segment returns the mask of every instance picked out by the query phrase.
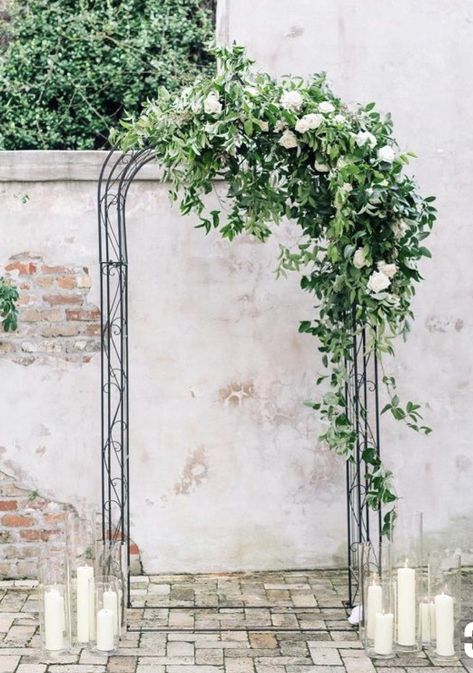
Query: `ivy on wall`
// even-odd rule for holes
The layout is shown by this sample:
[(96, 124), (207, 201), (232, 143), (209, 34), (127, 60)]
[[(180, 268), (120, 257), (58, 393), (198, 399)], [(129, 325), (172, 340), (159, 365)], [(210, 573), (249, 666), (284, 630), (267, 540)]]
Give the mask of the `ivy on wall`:
[(73, 0), (12, 0), (9, 9), (9, 20), (0, 21), (0, 33), (6, 35), (0, 56), (0, 149), (92, 149), (106, 146), (110, 127), (125, 110), (138, 113), (146, 99), (155, 97), (159, 86), (163, 84), (171, 91), (193, 81), (198, 73), (213, 70), (213, 60), (202, 47), (213, 35), (213, 0)]

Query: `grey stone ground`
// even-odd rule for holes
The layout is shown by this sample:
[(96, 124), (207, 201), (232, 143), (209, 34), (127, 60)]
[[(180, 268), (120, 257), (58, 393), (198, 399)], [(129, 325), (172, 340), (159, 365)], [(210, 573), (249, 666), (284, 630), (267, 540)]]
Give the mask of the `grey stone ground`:
[[(355, 630), (348, 623), (341, 603), (346, 598), (346, 575), (343, 571), (327, 570), (220, 575), (176, 575), (133, 578), (133, 600), (137, 608), (129, 611), (129, 631), (121, 642), (120, 653), (109, 658), (79, 649), (59, 659), (47, 659), (40, 653), (37, 614), (37, 590), (33, 581), (0, 581), (0, 673), (186, 673), (377, 673), (426, 673), (430, 667), (438, 673), (473, 672), (473, 659), (445, 668), (434, 666), (425, 653), (373, 663), (365, 656)], [(194, 605), (209, 606), (205, 609), (195, 610)], [(259, 609), (246, 609), (247, 605), (257, 605)], [(152, 627), (168, 631), (151, 632)], [(210, 607), (220, 605), (219, 611)], [(169, 610), (170, 605), (178, 608)], [(242, 631), (228, 631), (237, 628)]]

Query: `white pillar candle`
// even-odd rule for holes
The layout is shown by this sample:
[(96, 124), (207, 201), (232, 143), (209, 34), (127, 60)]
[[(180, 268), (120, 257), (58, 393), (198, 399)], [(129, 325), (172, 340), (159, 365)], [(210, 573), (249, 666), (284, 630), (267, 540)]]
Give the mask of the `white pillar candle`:
[(434, 627), (432, 619), (433, 610), (434, 604), (429, 601), (423, 601), (420, 605), (420, 626), (422, 642), (425, 643), (429, 643), (431, 640), (434, 633)]
[(103, 592), (103, 602), (104, 608), (110, 610), (114, 615), (114, 635), (117, 635), (119, 632), (118, 600), (118, 596), (116, 592), (111, 590)]
[(386, 656), (392, 654), (393, 650), (393, 645), (394, 617), (392, 613), (378, 613), (375, 616), (374, 648), (375, 653), (377, 654)]
[(77, 569), (77, 638), (78, 642), (85, 643), (89, 641), (90, 635), (90, 607), (89, 580), (93, 578), (94, 572), (92, 566), (79, 566)]
[(59, 590), (53, 588), (45, 591), (44, 596), (44, 625), (45, 633), (44, 638), (46, 650), (55, 651), (63, 649), (64, 645), (64, 628), (65, 622), (64, 603), (64, 599)]
[(382, 588), (379, 584), (373, 583), (368, 586), (367, 599), (367, 635), (369, 639), (374, 639), (375, 633), (376, 614), (382, 612)]
[(103, 608), (97, 612), (96, 627), (96, 646), (97, 650), (106, 652), (114, 650), (114, 629), (115, 617), (114, 613), (110, 610)]
[(397, 641), (400, 646), (414, 646), (416, 643), (416, 614), (415, 569), (409, 568), (406, 561), (406, 567), (398, 569), (397, 574)]
[(121, 588), (121, 584), (118, 586), (120, 586), (118, 594), (118, 635), (121, 636), (122, 629), (123, 607), (123, 592)]
[(445, 594), (435, 595), (435, 606), (436, 628), (435, 632), (436, 636), (436, 653), (441, 656), (454, 656), (455, 652), (454, 645), (454, 605), (453, 598)]

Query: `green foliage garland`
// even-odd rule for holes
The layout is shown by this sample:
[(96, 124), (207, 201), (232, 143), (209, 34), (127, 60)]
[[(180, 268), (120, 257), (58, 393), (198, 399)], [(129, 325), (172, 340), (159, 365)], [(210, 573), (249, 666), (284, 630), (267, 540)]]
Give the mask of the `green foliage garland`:
[(13, 0), (10, 4), (11, 20), (0, 24), (0, 31), (8, 36), (0, 58), (0, 149), (89, 149), (100, 148), (107, 144), (109, 128), (123, 113), (124, 109), (138, 113), (146, 100), (156, 96), (159, 85), (165, 83), (172, 90), (192, 81), (202, 69), (214, 70), (213, 60), (203, 49), (203, 44), (210, 39), (213, 31), (213, 0), (72, 0)]
[[(321, 438), (332, 450), (353, 461), (356, 435), (346, 413), (344, 392), (353, 334), (368, 328), (368, 349), (380, 358), (386, 353), (393, 354), (393, 338), (407, 335), (412, 314), (411, 303), (417, 282), (421, 280), (417, 262), (431, 253), (423, 244), (435, 220), (433, 197), (423, 199), (418, 193), (414, 180), (402, 171), (412, 155), (401, 153), (392, 135), (391, 117), (381, 115), (372, 103), (354, 108), (347, 106), (330, 91), (324, 75), (314, 75), (308, 82), (289, 76), (278, 82), (265, 73), (254, 74), (243, 47), (214, 49), (219, 62), (218, 76), (211, 78), (202, 77), (175, 96), (162, 89), (157, 100), (150, 102), (138, 119), (128, 118), (111, 137), (125, 150), (146, 147), (154, 147), (174, 200), (179, 200), (181, 213), (196, 213), (205, 232), (215, 228), (228, 240), (243, 232), (265, 241), (282, 218), (289, 218), (300, 226), (300, 240), (294, 249), (281, 248), (279, 273), (301, 272), (301, 288), (317, 297), (318, 315), (300, 324), (300, 331), (317, 337), (327, 375), (330, 390), (309, 405), (318, 410), (327, 428)], [(373, 445), (362, 453), (368, 472), (368, 503), (374, 508), (385, 505), (384, 530), (388, 532), (395, 516), (392, 475), (382, 464)], [(391, 401), (384, 409), (416, 431), (427, 433), (431, 430), (421, 424), (419, 405), (409, 401), (404, 407), (395, 392), (394, 378), (383, 376)], [(226, 208), (207, 212), (203, 197), (212, 191), (214, 179), (223, 177), (226, 182)]]

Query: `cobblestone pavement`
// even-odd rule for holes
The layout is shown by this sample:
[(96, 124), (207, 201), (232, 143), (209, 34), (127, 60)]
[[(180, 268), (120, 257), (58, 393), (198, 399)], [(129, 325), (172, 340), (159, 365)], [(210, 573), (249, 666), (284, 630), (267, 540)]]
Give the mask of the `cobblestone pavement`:
[(473, 659), (446, 668), (433, 665), (425, 654), (372, 662), (365, 656), (355, 630), (347, 622), (342, 603), (346, 596), (346, 575), (342, 571), (326, 570), (220, 575), (165, 575), (132, 578), (132, 591), (135, 608), (129, 611), (129, 632), (122, 638), (119, 654), (108, 657), (80, 649), (56, 659), (45, 658), (40, 652), (37, 616), (38, 601), (35, 581), (0, 581), (0, 673), (250, 673), (377, 673), (426, 673), (429, 668), (437, 673), (473, 672)]

